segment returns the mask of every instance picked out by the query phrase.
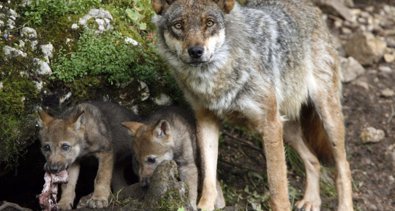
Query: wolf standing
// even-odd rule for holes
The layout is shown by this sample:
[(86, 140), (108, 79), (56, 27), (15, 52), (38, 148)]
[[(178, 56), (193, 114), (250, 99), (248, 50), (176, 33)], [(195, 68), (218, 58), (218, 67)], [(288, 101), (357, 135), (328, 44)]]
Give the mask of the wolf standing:
[(340, 99), (341, 91), (339, 64), (336, 51), (331, 44), (330, 36), (317, 10), (309, 2), (292, 0), (251, 2), (245, 7), (239, 6), (235, 0), (152, 0), (152, 6), (157, 15), (154, 20), (158, 31), (158, 47), (160, 52), (174, 68), (172, 72), (185, 96), (194, 109), (197, 117), (198, 143), (201, 154), (204, 177), (202, 195), (198, 204), (199, 208), (213, 210), (216, 193), (216, 174), (218, 151), (219, 119), (224, 118), (238, 122), (245, 122), (261, 134), (266, 157), (268, 179), (271, 197), (272, 209), (277, 211), (290, 210), (288, 194), (283, 138), (300, 154), (304, 162), (306, 173), (306, 189), (303, 199), (296, 203), (297, 208), (303, 208), (308, 211), (320, 209), (321, 200), (319, 196), (319, 173), (320, 165), (316, 154), (320, 158), (333, 158), (336, 165), (336, 183), (338, 194), (338, 211), (353, 211), (350, 168), (346, 158), (344, 142), (345, 133)]
[(121, 122), (126, 121), (138, 121), (139, 119), (136, 115), (124, 108), (116, 104), (103, 102), (89, 102), (79, 104), (66, 110), (59, 118), (53, 117), (43, 111), (39, 112), (40, 118), (40, 124), (41, 128), (39, 133), (42, 147), (42, 152), (47, 161), (44, 167), (46, 171), (54, 173), (62, 171), (67, 169), (69, 176), (67, 184), (62, 185), (62, 194), (59, 204), (59, 208), (63, 210), (67, 210), (72, 208), (75, 196), (75, 189), (78, 178), (80, 168), (79, 161), (86, 156), (93, 155), (98, 159), (98, 169), (94, 185), (94, 191), (92, 197), (87, 201), (87, 205), (92, 208), (102, 208), (107, 206), (111, 190), (110, 183), (115, 191), (116, 191), (127, 185), (123, 172), (125, 165), (133, 163), (130, 160), (132, 156), (130, 142), (131, 137), (129, 135), (127, 129), (121, 126)]

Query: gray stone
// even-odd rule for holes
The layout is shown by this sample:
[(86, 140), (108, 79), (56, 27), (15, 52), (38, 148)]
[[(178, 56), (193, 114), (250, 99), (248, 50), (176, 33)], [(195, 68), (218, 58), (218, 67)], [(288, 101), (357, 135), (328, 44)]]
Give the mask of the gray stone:
[(40, 47), (45, 59), (46, 59), (46, 62), (49, 62), (49, 59), (53, 57), (53, 52), (54, 48), (52, 44), (50, 42), (49, 44), (41, 45)]
[(21, 36), (25, 38), (27, 38), (31, 40), (35, 39), (37, 38), (37, 34), (36, 30), (30, 27), (23, 27), (21, 31)]
[(381, 91), (380, 96), (388, 98), (395, 96), (395, 92), (391, 89), (387, 88), (382, 90)]
[(27, 55), (26, 53), (20, 50), (6, 45), (6, 46), (3, 47), (3, 53), (6, 58), (10, 58), (22, 56), (20, 57), (26, 57)]
[(52, 73), (52, 71), (48, 63), (39, 59), (35, 58), (34, 57), (33, 62), (37, 67), (37, 69), (36, 70), (37, 74), (42, 75), (51, 75)]
[(386, 42), (380, 39), (375, 37), (372, 33), (366, 32), (360, 33), (355, 34), (349, 39), (345, 45), (345, 51), (348, 56), (352, 56), (357, 60), (363, 65), (372, 64), (379, 61), (383, 56), (386, 49)]
[(350, 82), (357, 78), (359, 76), (365, 73), (366, 72), (363, 66), (356, 60), (352, 57), (348, 57), (347, 59), (345, 58), (341, 58), (342, 77), (342, 81), (345, 82)]
[(379, 142), (383, 139), (385, 138), (385, 133), (383, 130), (374, 128), (372, 127), (366, 127), (368, 128), (364, 128), (361, 133), (360, 136), (362, 143), (375, 143)]

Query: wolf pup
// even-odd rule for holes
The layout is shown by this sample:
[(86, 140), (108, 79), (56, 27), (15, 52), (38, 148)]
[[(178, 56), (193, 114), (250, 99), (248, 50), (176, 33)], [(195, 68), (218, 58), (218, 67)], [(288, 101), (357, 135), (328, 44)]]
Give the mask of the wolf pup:
[[(158, 165), (165, 160), (175, 160), (179, 169), (181, 180), (187, 183), (189, 190), (189, 203), (195, 211), (198, 193), (198, 177), (196, 143), (196, 128), (195, 119), (193, 113), (187, 111), (177, 107), (171, 106), (165, 107), (152, 114), (143, 122), (124, 122), (123, 125), (129, 129), (134, 137), (132, 144), (132, 148), (135, 156), (139, 164), (139, 172), (140, 180), (143, 185), (148, 185), (151, 176)], [(223, 208), (225, 204), (221, 188), (217, 180), (216, 189), (219, 193), (215, 203), (216, 208)]]
[(346, 156), (344, 140), (345, 132), (340, 98), (341, 94), (339, 59), (325, 24), (321, 19), (319, 10), (306, 0), (285, 0), (249, 1), (245, 7), (240, 6), (235, 0), (152, 0), (152, 6), (157, 15), (154, 18), (158, 35), (158, 49), (162, 56), (173, 66), (172, 73), (185, 96), (195, 111), (197, 120), (197, 141), (201, 154), (204, 177), (202, 194), (197, 207), (207, 210), (213, 210), (216, 193), (216, 175), (218, 151), (219, 119), (224, 118), (248, 125), (253, 129), (260, 133), (266, 156), (268, 178), (272, 210), (282, 211), (291, 209), (288, 197), (288, 188), (283, 138), (302, 156), (307, 173), (306, 188), (303, 199), (296, 203), (296, 207), (307, 211), (320, 209), (319, 184), (320, 165), (317, 157), (332, 157), (336, 167), (336, 183), (338, 195), (338, 211), (353, 211), (350, 168)]
[(121, 126), (121, 122), (126, 121), (138, 121), (137, 116), (119, 105), (107, 102), (88, 102), (79, 104), (66, 110), (60, 117), (53, 117), (43, 111), (39, 112), (40, 119), (39, 123), (40, 127), (39, 135), (41, 140), (42, 152), (46, 159), (45, 170), (52, 173), (56, 173), (67, 169), (69, 176), (67, 184), (62, 185), (62, 195), (58, 205), (60, 209), (65, 210), (72, 209), (75, 196), (75, 189), (80, 169), (79, 162), (83, 157), (91, 155), (95, 156), (98, 160), (98, 169), (94, 185), (94, 191), (91, 198), (87, 201), (87, 205), (92, 208), (100, 208), (107, 207), (112, 185), (114, 192), (127, 185), (123, 174), (124, 162), (130, 162), (131, 153), (130, 136), (127, 129)]

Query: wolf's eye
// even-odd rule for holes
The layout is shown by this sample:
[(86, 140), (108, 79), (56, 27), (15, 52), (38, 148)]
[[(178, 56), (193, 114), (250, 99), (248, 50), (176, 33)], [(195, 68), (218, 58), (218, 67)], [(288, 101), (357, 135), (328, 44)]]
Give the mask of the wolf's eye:
[(61, 148), (63, 151), (68, 151), (71, 147), (71, 146), (67, 144), (63, 144), (62, 143)]
[(177, 23), (173, 24), (173, 27), (178, 30), (181, 30), (182, 28), (183, 27), (181, 22), (175, 22)]
[(148, 163), (153, 164), (156, 162), (156, 158), (152, 157), (148, 157), (147, 160)]
[(47, 145), (42, 146), (42, 150), (46, 152), (47, 152), (51, 150), (50, 145), (46, 144)]
[(207, 28), (208, 27), (210, 27), (214, 26), (215, 22), (212, 20), (208, 20), (206, 23)]

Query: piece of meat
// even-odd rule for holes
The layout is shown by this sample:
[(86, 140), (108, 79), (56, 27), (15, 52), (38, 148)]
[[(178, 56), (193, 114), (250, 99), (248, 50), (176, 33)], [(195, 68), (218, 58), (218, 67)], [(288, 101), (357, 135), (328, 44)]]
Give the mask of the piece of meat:
[(39, 198), (39, 202), (42, 209), (42, 210), (49, 211), (58, 210), (57, 203), (57, 201), (58, 185), (62, 183), (67, 183), (68, 178), (68, 174), (67, 170), (64, 170), (57, 173), (52, 173), (46, 172), (44, 175), (44, 179), (45, 183), (44, 183), (42, 192), (41, 193), (38, 198)]

